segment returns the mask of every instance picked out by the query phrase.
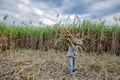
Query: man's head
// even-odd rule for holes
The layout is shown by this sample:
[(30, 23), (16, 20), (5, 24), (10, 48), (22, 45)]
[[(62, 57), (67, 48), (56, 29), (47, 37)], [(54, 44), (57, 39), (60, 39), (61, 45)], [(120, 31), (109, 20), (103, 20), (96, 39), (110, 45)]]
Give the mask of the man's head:
[(82, 45), (83, 44), (82, 40), (78, 39), (75, 38), (74, 40), (74, 44), (77, 45)]

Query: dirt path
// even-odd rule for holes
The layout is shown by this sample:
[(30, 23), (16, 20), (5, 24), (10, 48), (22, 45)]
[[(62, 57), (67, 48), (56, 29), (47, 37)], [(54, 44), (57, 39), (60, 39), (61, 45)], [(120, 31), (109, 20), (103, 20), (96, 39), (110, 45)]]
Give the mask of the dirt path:
[(0, 80), (120, 80), (120, 57), (113, 55), (100, 55), (98, 56), (94, 54), (85, 54), (87, 53), (78, 54), (76, 66), (75, 68), (76, 70), (73, 75), (72, 77), (67, 75), (67, 65), (68, 67), (67, 61), (67, 57), (66, 52), (59, 52), (55, 53), (54, 51), (50, 51), (46, 52), (29, 50), (20, 50), (18, 51), (8, 51), (1, 54), (0, 55)]

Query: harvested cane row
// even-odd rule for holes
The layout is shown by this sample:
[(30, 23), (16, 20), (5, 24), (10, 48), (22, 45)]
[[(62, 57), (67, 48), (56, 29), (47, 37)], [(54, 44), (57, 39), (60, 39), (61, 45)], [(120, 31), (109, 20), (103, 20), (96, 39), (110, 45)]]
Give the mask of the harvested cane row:
[(67, 73), (68, 67), (67, 61), (67, 56), (66, 52), (60, 52), (48, 51), (30, 50), (20, 50), (16, 51), (14, 50), (10, 50), (6, 52), (3, 52), (6, 54), (1, 54), (0, 57), (0, 80), (120, 80), (120, 60), (119, 56), (112, 55), (105, 55), (107, 54), (102, 55), (88, 54), (84, 53), (78, 54), (75, 68), (75, 72), (74, 72), (72, 77), (68, 75), (68, 71)]

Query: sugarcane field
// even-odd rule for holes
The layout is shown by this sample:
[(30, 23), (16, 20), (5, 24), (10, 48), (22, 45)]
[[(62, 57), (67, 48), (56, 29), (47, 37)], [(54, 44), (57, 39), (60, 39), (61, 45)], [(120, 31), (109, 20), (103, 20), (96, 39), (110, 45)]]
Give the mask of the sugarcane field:
[[(0, 76), (0, 80), (89, 80), (87, 79), (96, 80), (119, 80), (120, 78), (120, 53), (118, 53), (118, 49), (120, 48), (120, 26), (116, 27), (117, 26), (113, 26), (110, 28), (102, 23), (98, 24), (93, 24), (87, 21), (83, 25), (79, 26), (75, 25), (70, 25), (69, 27), (59, 26), (61, 25), (56, 25), (53, 27), (26, 27), (12, 26), (8, 26), (2, 23), (0, 25)], [(74, 72), (72, 77), (67, 74), (68, 63), (67, 60), (67, 50), (68, 42), (67, 38), (70, 38), (71, 42), (74, 37), (76, 37), (82, 39), (83, 43), (78, 52), (75, 69), (76, 71)], [(92, 28), (90, 27), (94, 27), (94, 29)], [(86, 26), (89, 25), (91, 26)]]
[(0, 0), (0, 80), (120, 80), (120, 10), (117, 8), (120, 4), (120, 0), (95, 0), (91, 1), (87, 0), (47, 0), (15, 0), (11, 1), (7, 0)]

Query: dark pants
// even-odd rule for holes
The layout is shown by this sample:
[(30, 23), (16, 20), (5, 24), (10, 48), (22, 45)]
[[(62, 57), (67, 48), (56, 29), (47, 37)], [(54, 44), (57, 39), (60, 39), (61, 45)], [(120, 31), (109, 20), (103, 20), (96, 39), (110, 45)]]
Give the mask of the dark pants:
[(68, 69), (68, 74), (71, 75), (72, 75), (75, 65), (76, 59), (77, 58), (69, 56), (68, 59), (69, 66)]

